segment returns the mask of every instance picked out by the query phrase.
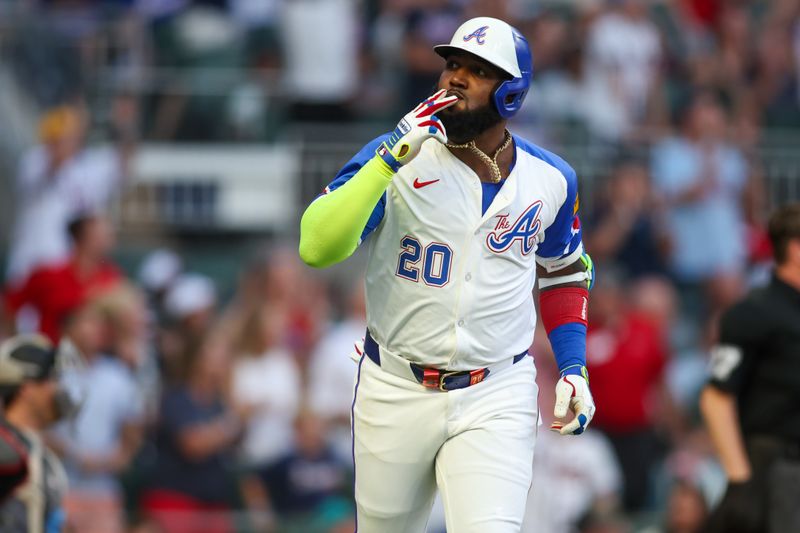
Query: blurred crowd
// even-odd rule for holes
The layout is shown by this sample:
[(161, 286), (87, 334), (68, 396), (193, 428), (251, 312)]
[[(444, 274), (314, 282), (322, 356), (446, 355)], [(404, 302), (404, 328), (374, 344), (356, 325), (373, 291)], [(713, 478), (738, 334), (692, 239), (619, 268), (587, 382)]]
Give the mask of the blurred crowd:
[(146, 531), (184, 532), (268, 531), (352, 531), (351, 468), (349, 460), (349, 409), (354, 365), (348, 356), (354, 338), (362, 336), (365, 326), (362, 294), (359, 287), (343, 295), (340, 321), (333, 325), (327, 287), (301, 268), (294, 246), (276, 246), (242, 270), (238, 291), (228, 302), (222, 302), (212, 278), (184, 270), (181, 257), (171, 250), (159, 249), (146, 256), (134, 277), (127, 276), (113, 263), (114, 231), (106, 215), (87, 211), (69, 222), (70, 252), (64, 260), (36, 267), (22, 284), (8, 285), (5, 302), (8, 329), (41, 331), (53, 340), (68, 339), (83, 354), (86, 364), (79, 377), (87, 394), (77, 418), (58, 424), (46, 439), (62, 459), (70, 483), (64, 506), (72, 532)]
[[(500, 16), (528, 35), (534, 54), (534, 86), (512, 129), (553, 148), (572, 142), (594, 147), (608, 169), (582, 198), (585, 243), (597, 264), (598, 279), (592, 294), (587, 344), (589, 370), (598, 411), (590, 432), (580, 439), (560, 438), (540, 430), (525, 530), (553, 533), (653, 531), (695, 533), (726, 482), (696, 411), (717, 316), (752, 285), (764, 282), (771, 261), (763, 224), (769, 207), (757, 148), (767, 130), (800, 128), (800, 3), (793, 0), (594, 0), (538, 2), (486, 0), (194, 0), (41, 1), (18, 3), (43, 26), (19, 39), (14, 68), (43, 108), (38, 144), (21, 156), (15, 178), (15, 221), (8, 247), (4, 297), (3, 331), (41, 331), (54, 340), (67, 336), (88, 360), (83, 378), (89, 394), (77, 418), (54, 429), (47, 439), (65, 463), (70, 486), (66, 501), (69, 523), (75, 532), (342, 532), (354, 530), (349, 418), (354, 365), (350, 355), (365, 329), (362, 284), (355, 267), (339, 280), (301, 266), (293, 241), (269, 243), (241, 268), (232, 296), (219, 291), (222, 281), (188, 269), (179, 248), (153, 250), (127, 271), (114, 264), (119, 244), (108, 208), (132, 179), (129, 162), (139, 140), (260, 140), (276, 138), (291, 124), (393, 121), (430, 93), (443, 65), (430, 46), (447, 41), (461, 21), (476, 15)], [(542, 417), (548, 422), (557, 372), (545, 334), (538, 334), (531, 350), (537, 362)], [(98, 120), (100, 83), (111, 83), (113, 97)], [(110, 142), (98, 148), (90, 134)], [(431, 531), (444, 527), (435, 515)], [(110, 126), (98, 134), (98, 121)]]
[(430, 93), (441, 69), (441, 60), (429, 51), (432, 45), (447, 41), (462, 20), (478, 15), (497, 16), (519, 27), (531, 43), (534, 60), (533, 96), (516, 122), (546, 138), (590, 139), (611, 146), (654, 142), (682, 120), (685, 110), (700, 92), (718, 101), (727, 112), (731, 139), (745, 150), (758, 142), (763, 128), (793, 128), (799, 125), (800, 28), (797, 1), (784, 0), (104, 0), (11, 0), (8, 15), (22, 31), (10, 40), (15, 66), (38, 101), (46, 107), (80, 95), (98, 101), (113, 90), (136, 95), (142, 107), (140, 130), (145, 138), (167, 140), (259, 140), (277, 137), (285, 125), (306, 122), (394, 121)]

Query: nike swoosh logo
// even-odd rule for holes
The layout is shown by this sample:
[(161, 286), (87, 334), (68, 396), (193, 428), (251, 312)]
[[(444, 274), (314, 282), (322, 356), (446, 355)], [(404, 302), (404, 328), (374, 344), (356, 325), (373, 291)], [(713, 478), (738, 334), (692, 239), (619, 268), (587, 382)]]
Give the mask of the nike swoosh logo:
[(436, 179), (428, 181), (420, 181), (419, 178), (415, 178), (414, 183), (413, 181), (413, 186), (415, 189), (419, 189), (426, 186), (434, 183), (440, 181), (439, 179)]

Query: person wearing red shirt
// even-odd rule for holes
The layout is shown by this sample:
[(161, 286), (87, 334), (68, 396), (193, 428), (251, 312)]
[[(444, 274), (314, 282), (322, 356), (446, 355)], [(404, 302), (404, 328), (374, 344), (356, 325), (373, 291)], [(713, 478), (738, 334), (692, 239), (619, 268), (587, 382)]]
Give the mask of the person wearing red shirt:
[(587, 366), (593, 385), (592, 389), (598, 409), (594, 419), (595, 427), (603, 431), (612, 443), (621, 465), (624, 479), (624, 506), (627, 511), (641, 510), (647, 506), (652, 470), (659, 458), (661, 445), (653, 424), (661, 395), (667, 354), (664, 332), (660, 324), (644, 313), (631, 308), (619, 283), (610, 272), (593, 288), (587, 337)]
[(18, 287), (8, 289), (5, 295), (6, 316), (13, 319), (24, 306), (33, 307), (39, 319), (38, 330), (57, 343), (60, 338), (62, 325), (69, 315), (87, 301), (117, 286), (122, 279), (121, 273), (108, 257), (115, 244), (114, 232), (109, 220), (104, 216), (96, 214), (85, 214), (70, 222), (68, 229), (74, 244), (72, 254), (65, 262), (41, 267), (34, 270), (24, 283)]

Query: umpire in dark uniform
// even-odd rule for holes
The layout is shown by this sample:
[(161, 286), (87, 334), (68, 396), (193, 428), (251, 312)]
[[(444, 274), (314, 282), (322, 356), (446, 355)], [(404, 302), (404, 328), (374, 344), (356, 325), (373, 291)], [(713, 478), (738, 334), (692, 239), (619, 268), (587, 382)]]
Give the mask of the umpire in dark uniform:
[(770, 219), (769, 230), (776, 265), (769, 285), (751, 292), (721, 317), (719, 342), (711, 354), (711, 377), (700, 397), (701, 411), (728, 478), (727, 492), (702, 531), (709, 533), (777, 533), (800, 532), (800, 204), (796, 203), (778, 210)]

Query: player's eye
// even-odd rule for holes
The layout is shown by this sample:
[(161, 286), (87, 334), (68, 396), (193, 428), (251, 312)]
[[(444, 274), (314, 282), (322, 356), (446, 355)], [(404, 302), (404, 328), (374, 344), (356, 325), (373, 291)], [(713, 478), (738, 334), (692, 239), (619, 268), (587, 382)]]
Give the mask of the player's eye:
[(454, 60), (448, 60), (446, 63), (446, 68), (449, 70), (455, 70), (459, 67), (458, 63)]
[(477, 76), (483, 78), (487, 77), (488, 73), (482, 68), (479, 67), (475, 69), (475, 72)]

